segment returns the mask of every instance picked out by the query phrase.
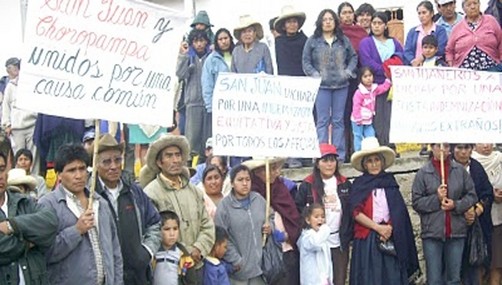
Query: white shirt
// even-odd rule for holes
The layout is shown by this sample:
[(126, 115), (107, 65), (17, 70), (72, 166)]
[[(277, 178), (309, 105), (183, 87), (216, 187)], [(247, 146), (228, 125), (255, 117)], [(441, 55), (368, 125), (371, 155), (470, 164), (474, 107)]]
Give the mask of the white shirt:
[(336, 248), (340, 246), (340, 238), (339, 231), (341, 223), (342, 212), (341, 203), (337, 191), (337, 180), (335, 176), (328, 179), (323, 179), (325, 196), (323, 197), (323, 201), (325, 209), (326, 223), (330, 229), (330, 235), (328, 239), (328, 244), (330, 248)]
[[(3, 204), (0, 208), (3, 212), (6, 217), (8, 218), (8, 197), (7, 192), (4, 192), (4, 195), (5, 199)], [(22, 267), (20, 266), (22, 265), (18, 265), (19, 269), (18, 271), (19, 273), (19, 285), (25, 285), (25, 281)]]

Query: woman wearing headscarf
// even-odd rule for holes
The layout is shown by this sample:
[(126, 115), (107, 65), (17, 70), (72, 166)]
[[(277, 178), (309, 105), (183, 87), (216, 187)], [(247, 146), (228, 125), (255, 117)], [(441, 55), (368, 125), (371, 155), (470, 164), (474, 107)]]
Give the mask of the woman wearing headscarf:
[(461, 284), (461, 268), (464, 245), (468, 227), (464, 214), (478, 201), (473, 182), (470, 176), (462, 166), (449, 158), (449, 145), (444, 143), (442, 149), (439, 144), (431, 144), (432, 151), (430, 159), (416, 174), (412, 187), (412, 207), (419, 214), (421, 223), (421, 235), (426, 266), (427, 283), (431, 285), (438, 284)]
[[(351, 166), (364, 173), (354, 180), (350, 196), (350, 210), (355, 220), (353, 246), (351, 264), (350, 285), (372, 285), (391, 284), (407, 285), (418, 273), (419, 267), (413, 231), (408, 211), (398, 185), (392, 173), (384, 171), (393, 164), (395, 157), (394, 151), (388, 147), (379, 145), (377, 139), (373, 137), (363, 139), (361, 150), (353, 154), (351, 158)], [(387, 250), (383, 249), (382, 244), (388, 244)], [(389, 246), (392, 241), (393, 247)]]

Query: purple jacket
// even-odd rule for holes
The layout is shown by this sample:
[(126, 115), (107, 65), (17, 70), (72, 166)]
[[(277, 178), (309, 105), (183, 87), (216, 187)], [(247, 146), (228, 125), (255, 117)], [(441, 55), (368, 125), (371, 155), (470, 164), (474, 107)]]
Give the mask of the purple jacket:
[[(383, 66), (383, 61), (380, 57), (373, 39), (372, 36), (368, 36), (361, 41), (359, 47), (359, 56), (360, 66), (369, 66), (372, 70), (374, 74), (374, 82), (378, 84), (382, 84), (385, 80), (385, 76)], [(394, 55), (399, 56), (402, 60), (403, 56), (403, 48), (401, 44), (397, 40), (393, 38), (395, 46), (395, 50)]]

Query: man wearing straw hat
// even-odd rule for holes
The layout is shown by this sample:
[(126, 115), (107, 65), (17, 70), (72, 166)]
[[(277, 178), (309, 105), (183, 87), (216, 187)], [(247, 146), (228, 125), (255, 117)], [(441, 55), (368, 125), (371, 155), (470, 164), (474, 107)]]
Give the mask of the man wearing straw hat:
[(41, 198), (39, 203), (55, 210), (59, 219), (58, 232), (55, 241), (49, 249), (47, 253), (48, 275), (53, 285), (66, 284), (93, 285), (123, 285), (123, 264), (119, 241), (114, 220), (109, 208), (104, 199), (94, 192), (91, 200), (89, 191), (86, 187), (87, 179), (87, 169), (89, 157), (82, 145), (64, 145), (59, 148), (55, 158), (55, 167), (60, 183), (57, 189)]
[(150, 200), (140, 187), (126, 175), (122, 174), (122, 154), (124, 150), (124, 143), (119, 144), (111, 134), (103, 134), (99, 140), (98, 145), (98, 155), (96, 159), (97, 177), (95, 190), (105, 199), (116, 222), (124, 264), (124, 285), (149, 284), (152, 280), (152, 274), (150, 266), (150, 262), (160, 246), (160, 216)]
[(189, 269), (185, 277), (189, 284), (202, 284), (202, 259), (210, 253), (215, 240), (214, 224), (209, 216), (204, 205), (202, 192), (189, 182), (190, 178), (186, 166), (190, 151), (188, 140), (183, 136), (167, 134), (152, 143), (147, 153), (147, 165), (140, 174), (140, 181), (147, 184), (144, 190), (159, 211), (169, 210), (174, 212), (180, 217), (180, 241), (187, 249), (196, 264), (194, 268)]
[(40, 285), (50, 284), (47, 275), (47, 271), (45, 259), (45, 253), (47, 249), (53, 242), (56, 234), (58, 221), (55, 213), (51, 209), (36, 205), (35, 200), (7, 188), (7, 166), (5, 154), (0, 153), (0, 284), (35, 284), (30, 282), (32, 280), (37, 280)]

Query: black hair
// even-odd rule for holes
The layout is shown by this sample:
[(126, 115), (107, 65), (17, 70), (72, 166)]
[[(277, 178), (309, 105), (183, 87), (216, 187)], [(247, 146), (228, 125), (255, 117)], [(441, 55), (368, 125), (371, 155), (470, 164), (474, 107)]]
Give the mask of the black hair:
[(368, 66), (364, 66), (360, 68), (359, 68), (358, 72), (358, 76), (357, 78), (359, 83), (363, 82), (362, 81), (362, 78), (364, 74), (365, 74), (367, 70), (368, 71), (373, 75), (374, 75), (374, 73), (372, 69), (370, 69), (372, 68)]
[(206, 40), (207, 44), (211, 43), (210, 42), (207, 32), (204, 30), (202, 30), (192, 29), (189, 34), (188, 37), (188, 42), (191, 46), (193, 44), (194, 40), (198, 39), (202, 39)]
[(434, 9), (433, 5), (430, 1), (426, 0), (425, 1), (421, 1), (417, 6), (417, 11), (418, 9), (418, 8), (423, 6), (426, 9), (431, 13), (434, 14)]
[(317, 194), (317, 197), (319, 197), (319, 203), (323, 204), (322, 203), (322, 196), (323, 198), (325, 194), (324, 187), (325, 189), (325, 184), (323, 181), (320, 170), (319, 166), (319, 162), (323, 159), (329, 158), (333, 157), (336, 163), (336, 167), (334, 175), (336, 177), (340, 177), (339, 166), (337, 156), (338, 155), (332, 154), (323, 157), (319, 158), (316, 159), (313, 168), (313, 174), (314, 178), (313, 185), (313, 189), (311, 190), (315, 190)]
[(234, 40), (232, 35), (231, 35), (230, 31), (225, 28), (220, 28), (216, 33), (214, 39), (214, 48), (219, 54), (223, 56), (223, 52), (219, 46), (218, 43), (218, 36), (222, 33), (227, 33), (228, 37), (229, 35), (230, 43), (229, 52), (232, 53), (235, 46)]
[(338, 7), (338, 14), (340, 17), (341, 12), (344, 7), (350, 7), (353, 12), (354, 12), (354, 9), (351, 3), (347, 2), (342, 2)]
[(11, 57), (13, 58), (10, 58), (6, 61), (5, 66), (5, 67), (9, 67), (7, 66), (12, 65), (18, 68), (19, 70), (20, 68), (20, 59), (15, 57)]
[(279, 17), (277, 16), (275, 17), (270, 19), (268, 23), (269, 23), (269, 30), (275, 30), (275, 22)]
[(422, 44), (421, 42), (422, 47), (426, 45), (431, 45), (437, 48), (438, 48), (438, 42), (435, 36), (433, 35), (426, 35), (422, 40)]
[(5, 164), (7, 164), (7, 156), (2, 152), (0, 152), (0, 158), (3, 158)]
[(338, 15), (331, 9), (325, 9), (320, 12), (320, 13), (315, 23), (316, 28), (314, 32), (314, 36), (317, 37), (321, 37), (323, 33), (322, 29), (323, 19), (323, 18), (325, 14), (329, 13), (333, 16), (335, 24), (334, 34), (336, 38), (342, 41), (344, 40), (344, 35), (342, 30), (340, 26), (340, 21)]
[(178, 215), (174, 212), (169, 210), (164, 210), (166, 211), (159, 212), (159, 214), (161, 218), (161, 226), (163, 226), (167, 220), (175, 220), (179, 228), (180, 224), (180, 220)]
[(217, 171), (220, 176), (222, 180), (224, 179), (220, 169), (217, 166), (210, 164), (208, 165), (207, 165), (203, 172), (202, 177), (202, 182), (204, 182), (208, 174), (212, 171)]
[(319, 203), (313, 203), (311, 204), (306, 206), (303, 211), (302, 214), (303, 219), (302, 222), (302, 228), (306, 229), (312, 227), (307, 223), (307, 219), (309, 219), (315, 209), (322, 209), (324, 213), (325, 211), (325, 209), (323, 205)]
[(32, 163), (33, 161), (33, 156), (32, 152), (29, 149), (23, 148), (17, 151), (14, 158), (14, 162), (17, 163), (18, 159), (22, 156), (24, 156), (28, 158)]
[(220, 226), (215, 226), (215, 241), (214, 246), (221, 244), (223, 242), (229, 238), (227, 231), (222, 227)]
[(231, 183), (234, 183), (236, 177), (238, 173), (243, 171), (248, 173), (251, 178), (252, 176), (251, 170), (245, 165), (241, 164), (240, 165), (233, 167), (230, 173), (230, 179)]
[(376, 11), (372, 5), (368, 3), (364, 3), (360, 5), (355, 12), (356, 17), (362, 15), (363, 13), (367, 13), (370, 15), (374, 15)]
[(81, 144), (65, 144), (60, 146), (56, 154), (54, 162), (56, 163), (54, 168), (56, 172), (61, 173), (66, 165), (74, 161), (80, 161), (84, 162), (87, 167), (89, 164), (89, 156)]
[[(371, 20), (373, 21), (373, 19), (378, 18), (386, 25), (387, 25), (388, 21), (389, 21), (387, 16), (385, 12), (375, 12), (373, 15)], [(389, 37), (390, 39), (388, 27), (386, 27), (384, 31), (384, 37), (388, 39)], [(373, 35), (373, 32), (370, 28), (370, 35)]]

